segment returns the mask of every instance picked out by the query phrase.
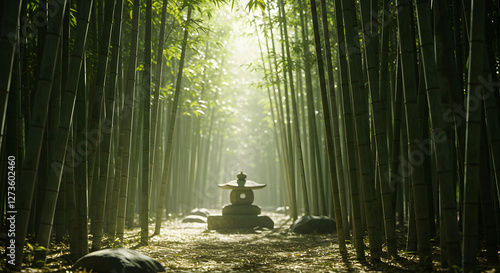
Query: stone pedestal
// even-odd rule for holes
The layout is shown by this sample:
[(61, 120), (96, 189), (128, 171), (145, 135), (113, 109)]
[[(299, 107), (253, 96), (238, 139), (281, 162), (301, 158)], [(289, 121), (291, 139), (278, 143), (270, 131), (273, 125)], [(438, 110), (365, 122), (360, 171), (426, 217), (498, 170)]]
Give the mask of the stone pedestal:
[(261, 209), (259, 206), (255, 205), (225, 205), (222, 210), (222, 214), (225, 215), (257, 215), (261, 214)]
[(253, 189), (259, 189), (265, 187), (265, 184), (259, 184), (249, 180), (247, 182), (245, 173), (241, 173), (237, 176), (239, 180), (234, 180), (224, 184), (219, 184), (218, 186), (224, 189), (231, 189), (230, 198), (231, 204), (225, 205), (222, 210), (222, 215), (210, 216), (207, 219), (208, 229), (214, 230), (227, 229), (252, 229), (256, 227), (260, 227), (272, 229), (274, 227), (274, 223), (268, 216), (259, 216), (261, 209), (258, 205), (252, 205), (254, 198)]
[(262, 227), (271, 229), (274, 228), (274, 222), (267, 216), (253, 216), (249, 215), (245, 216), (239, 215), (220, 215), (216, 216), (209, 216), (207, 220), (208, 225), (208, 229), (212, 230), (233, 229), (252, 229), (258, 227)]

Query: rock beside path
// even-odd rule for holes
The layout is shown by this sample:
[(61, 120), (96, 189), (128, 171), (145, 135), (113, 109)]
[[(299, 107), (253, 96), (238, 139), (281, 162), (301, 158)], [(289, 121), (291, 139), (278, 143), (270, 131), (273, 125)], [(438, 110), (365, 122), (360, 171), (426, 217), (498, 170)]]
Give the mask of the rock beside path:
[(110, 249), (106, 249), (93, 252), (86, 255), (79, 259), (73, 266), (74, 269), (85, 269), (88, 273), (92, 268), (92, 272), (105, 273), (148, 273), (165, 272), (165, 268), (156, 260), (136, 251), (124, 248), (114, 248)]
[(304, 216), (298, 219), (291, 225), (290, 230), (295, 233), (301, 234), (322, 233), (332, 233), (336, 232), (336, 224), (334, 219), (324, 216), (311, 216), (307, 215), (309, 216)]
[(202, 216), (198, 215), (189, 215), (184, 218), (183, 217), (182, 223), (207, 223), (207, 217)]
[(197, 215), (205, 217), (207, 217), (211, 214), (209, 210), (205, 208), (196, 208), (192, 210), (189, 214), (190, 215)]

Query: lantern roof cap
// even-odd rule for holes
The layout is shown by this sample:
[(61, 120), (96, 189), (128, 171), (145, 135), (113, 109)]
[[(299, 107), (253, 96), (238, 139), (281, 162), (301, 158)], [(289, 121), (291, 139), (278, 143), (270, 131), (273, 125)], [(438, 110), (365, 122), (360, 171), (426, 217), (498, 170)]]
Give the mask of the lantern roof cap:
[(241, 173), (237, 175), (238, 180), (233, 180), (226, 183), (220, 184), (218, 184), (219, 187), (223, 189), (232, 189), (230, 190), (239, 189), (259, 189), (263, 188), (267, 185), (265, 184), (261, 184), (250, 180), (246, 180), (247, 175), (242, 172), (239, 172)]

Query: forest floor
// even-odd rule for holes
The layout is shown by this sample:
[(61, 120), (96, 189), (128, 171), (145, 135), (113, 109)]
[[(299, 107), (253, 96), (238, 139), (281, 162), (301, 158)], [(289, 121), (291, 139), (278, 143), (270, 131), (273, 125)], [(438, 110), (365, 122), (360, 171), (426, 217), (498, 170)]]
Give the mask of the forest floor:
[[(300, 235), (287, 232), (291, 222), (289, 218), (281, 214), (264, 213), (273, 219), (276, 227), (272, 230), (267, 229), (246, 231), (242, 230), (234, 230), (230, 232), (220, 232), (208, 230), (206, 224), (196, 223), (182, 223), (180, 218), (164, 222), (161, 235), (151, 236), (149, 246), (138, 246), (140, 229), (127, 230), (125, 247), (134, 249), (158, 260), (165, 268), (167, 272), (412, 272), (419, 271), (418, 258), (415, 254), (400, 252), (399, 258), (382, 258), (382, 262), (373, 264), (368, 261), (361, 262), (355, 259), (355, 250), (352, 244), (348, 244), (348, 257), (341, 257), (335, 234), (322, 234)], [(39, 269), (25, 267), (22, 272), (70, 272), (72, 263), (69, 259), (69, 249), (64, 243), (51, 247), (46, 267)], [(488, 264), (480, 258), (478, 272), (500, 272), (500, 265), (494, 265)], [(433, 250), (434, 267), (436, 271), (452, 271), (439, 268), (439, 250), (435, 246)], [(5, 259), (0, 270), (4, 267)], [(365, 255), (369, 257), (368, 250)], [(398, 243), (404, 244), (404, 240)]]

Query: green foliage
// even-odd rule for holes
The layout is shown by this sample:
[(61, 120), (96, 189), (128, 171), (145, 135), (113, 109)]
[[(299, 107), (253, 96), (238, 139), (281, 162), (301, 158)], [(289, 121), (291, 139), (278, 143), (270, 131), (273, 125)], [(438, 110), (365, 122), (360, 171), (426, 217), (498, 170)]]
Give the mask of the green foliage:
[[(35, 257), (37, 257), (36, 251), (37, 252), (45, 252), (49, 251), (44, 247), (38, 244), (33, 245), (29, 243), (26, 243), (28, 250), (26, 254), (26, 259), (27, 257), (28, 261), (32, 262)], [(43, 260), (38, 260), (33, 262), (34, 265), (39, 268), (42, 268), (46, 266), (46, 262)]]
[(43, 260), (38, 260), (33, 263), (37, 266), (35, 267), (42, 268), (46, 266), (46, 262)]
[[(260, 8), (261, 11), (264, 12), (266, 7), (266, 4), (264, 0), (250, 0), (246, 6), (246, 8), (250, 11), (254, 10), (258, 8)], [(233, 3), (234, 5), (234, 0)]]

